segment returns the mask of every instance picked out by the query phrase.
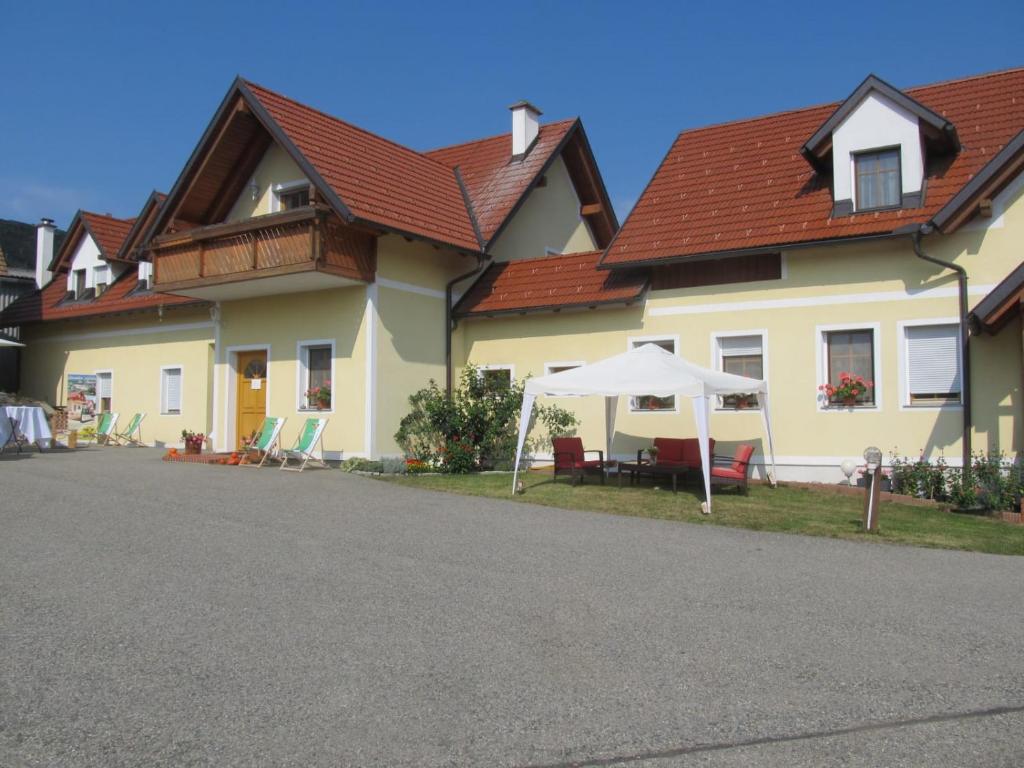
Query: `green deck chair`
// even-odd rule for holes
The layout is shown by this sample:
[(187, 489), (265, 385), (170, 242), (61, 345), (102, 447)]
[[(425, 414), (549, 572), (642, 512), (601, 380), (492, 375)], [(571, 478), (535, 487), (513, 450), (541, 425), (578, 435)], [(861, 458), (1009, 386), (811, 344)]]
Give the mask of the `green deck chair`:
[(135, 413), (124, 431), (114, 435), (115, 442), (119, 445), (134, 445), (138, 447), (142, 447), (141, 428), (141, 422), (145, 417), (146, 413)]
[[(310, 461), (324, 468), (329, 467), (322, 459), (315, 456), (314, 452), (319, 445), (321, 457), (323, 453), (322, 434), (329, 419), (323, 418), (308, 418), (299, 434), (293, 447), (282, 451), (282, 462), (280, 468), (282, 470), (302, 472)], [(289, 460), (299, 462), (298, 466), (288, 466)]]
[(281, 430), (286, 420), (286, 418), (266, 417), (259, 433), (254, 442), (248, 446), (248, 450), (257, 450), (260, 454), (260, 462), (253, 463), (239, 464), (240, 467), (262, 467), (279, 449), (279, 439)]
[(100, 414), (96, 428), (95, 437), (95, 443), (98, 445), (110, 445), (114, 437), (114, 430), (118, 417), (118, 413), (114, 412), (105, 412)]

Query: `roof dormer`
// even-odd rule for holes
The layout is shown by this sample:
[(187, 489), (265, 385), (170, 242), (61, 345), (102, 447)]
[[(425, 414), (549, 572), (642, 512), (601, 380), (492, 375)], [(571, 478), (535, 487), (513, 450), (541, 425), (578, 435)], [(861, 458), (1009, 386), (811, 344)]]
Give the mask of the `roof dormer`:
[(948, 120), (875, 76), (870, 74), (802, 146), (801, 153), (820, 173), (831, 174), (835, 217), (861, 212), (900, 208), (918, 208), (923, 205), (928, 164), (930, 157), (956, 153), (960, 147), (955, 126)]

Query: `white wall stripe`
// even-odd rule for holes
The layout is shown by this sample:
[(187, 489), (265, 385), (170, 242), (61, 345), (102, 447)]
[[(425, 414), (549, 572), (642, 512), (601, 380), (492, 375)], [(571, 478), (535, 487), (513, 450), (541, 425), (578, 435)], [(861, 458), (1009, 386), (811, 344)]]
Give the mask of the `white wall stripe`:
[(385, 278), (377, 277), (376, 284), (382, 287), (405, 292), (422, 295), (439, 299), (444, 299), (445, 295), (444, 291), (434, 289)]
[[(896, 291), (814, 296), (742, 302), (730, 302), (661, 307), (652, 307), (648, 309), (648, 316), (668, 316), (728, 312), (794, 308), (875, 303), (895, 301), (948, 298), (955, 298), (958, 294), (958, 289), (954, 286), (916, 291)], [(996, 286), (992, 285), (976, 285), (969, 287), (969, 295), (986, 295)]]
[(202, 322), (148, 326), (135, 328), (75, 334), (67, 334), (37, 339), (33, 344), (79, 340), (122, 337), (160, 333), (180, 332), (192, 330), (207, 329), (213, 330), (215, 326), (213, 322)]

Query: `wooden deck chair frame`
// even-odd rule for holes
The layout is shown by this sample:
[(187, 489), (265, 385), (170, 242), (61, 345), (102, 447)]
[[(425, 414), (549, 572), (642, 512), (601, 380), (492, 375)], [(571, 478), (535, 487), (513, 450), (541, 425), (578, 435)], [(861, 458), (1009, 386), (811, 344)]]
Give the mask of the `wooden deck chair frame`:
[[(4, 414), (3, 417), (8, 419), (10, 424), (10, 433), (4, 445), (0, 447), (0, 453), (4, 452), (8, 446), (13, 444), (17, 449), (18, 454), (22, 452), (22, 445), (30, 445), (30, 442), (20, 430), (19, 422), (13, 417)], [(37, 449), (42, 450), (37, 444)]]
[(137, 412), (130, 421), (125, 431), (114, 435), (114, 440), (117, 445), (133, 445), (138, 447), (142, 447), (141, 428), (141, 424), (146, 415), (144, 412)]
[[(272, 457), (275, 452), (279, 452), (280, 433), (286, 420), (284, 417), (265, 417), (263, 425), (254, 443), (246, 448), (249, 450), (258, 450), (261, 455), (259, 461), (254, 463), (238, 463), (239, 467), (261, 467), (265, 465), (268, 459)], [(269, 437), (264, 437), (269, 422), (274, 422)]]
[[(99, 417), (95, 435), (95, 445), (112, 445), (111, 441), (116, 439), (114, 432), (119, 414), (116, 412), (103, 412)], [(103, 429), (103, 422), (105, 416), (107, 420), (105, 431)]]
[[(296, 439), (294, 446), (290, 449), (281, 450), (282, 457), (281, 470), (302, 472), (307, 465), (312, 462), (324, 468), (328, 468), (327, 464), (321, 459), (313, 455), (318, 445), (322, 457), (323, 451), (322, 435), (328, 421), (326, 418), (308, 418)], [(298, 466), (288, 466), (289, 459), (298, 462)], [(312, 423), (317, 424), (311, 434), (308, 430)]]

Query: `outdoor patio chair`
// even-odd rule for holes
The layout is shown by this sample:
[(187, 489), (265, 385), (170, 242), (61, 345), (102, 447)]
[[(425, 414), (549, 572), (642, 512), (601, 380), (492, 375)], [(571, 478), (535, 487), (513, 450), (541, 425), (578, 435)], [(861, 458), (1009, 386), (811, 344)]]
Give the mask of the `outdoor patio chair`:
[(279, 452), (279, 439), (281, 430), (286, 420), (286, 418), (266, 417), (259, 433), (252, 442), (245, 446), (247, 450), (259, 452), (260, 457), (258, 462), (238, 463), (239, 467), (262, 467), (274, 454)]
[[(603, 485), (605, 481), (605, 467), (604, 452), (600, 450), (584, 450), (581, 438), (574, 437), (552, 439), (554, 466), (554, 476), (568, 474), (571, 479), (571, 484), (575, 486), (577, 479), (582, 483), (586, 474), (598, 474)], [(585, 455), (589, 454), (597, 454), (599, 458), (595, 460), (586, 460)]]
[[(322, 434), (329, 419), (325, 418), (308, 418), (296, 439), (295, 445), (290, 449), (281, 450), (282, 457), (281, 470), (302, 472), (309, 462), (315, 463), (324, 468), (329, 466), (320, 458), (312, 455), (319, 444), (321, 458), (323, 454)], [(289, 459), (299, 462), (298, 466), (288, 466)]]
[(113, 440), (115, 440), (114, 431), (119, 414), (115, 412), (105, 412), (100, 414), (96, 428), (95, 437), (95, 443), (98, 445), (111, 445)]
[(732, 485), (737, 486), (744, 495), (748, 492), (748, 478), (751, 461), (754, 451), (754, 446), (750, 444), (741, 444), (737, 448), (733, 457), (719, 456), (713, 457), (710, 475), (711, 485), (716, 486)]
[(127, 428), (122, 432), (114, 435), (115, 442), (119, 445), (134, 445), (138, 447), (142, 446), (141, 435), (141, 422), (145, 417), (145, 413), (136, 413), (129, 422)]

